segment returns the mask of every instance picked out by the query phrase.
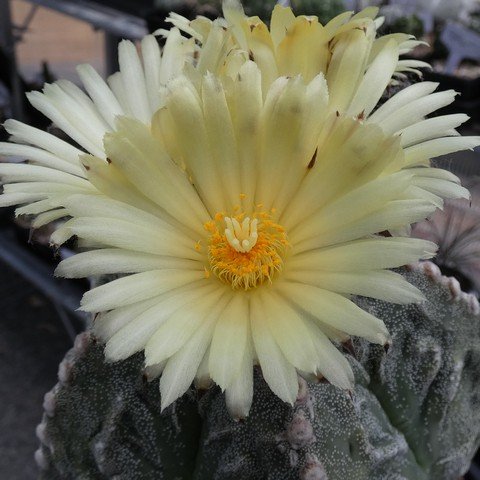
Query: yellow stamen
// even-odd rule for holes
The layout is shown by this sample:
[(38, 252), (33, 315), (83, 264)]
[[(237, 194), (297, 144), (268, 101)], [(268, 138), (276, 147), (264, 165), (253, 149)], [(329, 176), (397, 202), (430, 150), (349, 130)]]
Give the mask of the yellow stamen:
[(266, 281), (271, 282), (276, 273), (282, 270), (285, 251), (289, 245), (284, 228), (272, 221), (266, 212), (258, 212), (249, 217), (242, 213), (231, 217), (225, 216), (222, 222), (214, 222), (215, 227), (210, 226), (212, 222), (206, 222), (205, 227), (210, 233), (210, 242), (208, 252), (211, 270), (220, 280), (231, 285), (235, 289), (242, 289), (247, 290), (260, 285)]
[(215, 231), (216, 226), (214, 221), (209, 221), (204, 224), (205, 231), (206, 230), (211, 233)]

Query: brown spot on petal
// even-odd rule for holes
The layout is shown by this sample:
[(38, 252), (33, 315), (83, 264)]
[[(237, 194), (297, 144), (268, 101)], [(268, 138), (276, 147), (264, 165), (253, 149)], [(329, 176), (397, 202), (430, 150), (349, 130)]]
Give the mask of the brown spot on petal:
[(316, 162), (317, 155), (318, 151), (318, 146), (315, 150), (314, 154), (313, 154), (312, 158), (307, 166), (308, 169), (312, 169)]

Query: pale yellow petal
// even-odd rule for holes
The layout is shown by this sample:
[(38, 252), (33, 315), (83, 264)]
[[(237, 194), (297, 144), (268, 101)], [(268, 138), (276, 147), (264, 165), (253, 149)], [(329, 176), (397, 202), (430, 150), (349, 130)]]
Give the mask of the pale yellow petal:
[(155, 229), (150, 226), (137, 224), (132, 229), (132, 223), (121, 219), (114, 219), (107, 217), (83, 217), (70, 220), (52, 234), (51, 242), (56, 245), (60, 245), (76, 234), (80, 239), (106, 246), (160, 255), (174, 256), (195, 260), (203, 258), (195, 249), (194, 243), (190, 246), (185, 244), (185, 238), (183, 234), (171, 233), (166, 229)]
[(429, 159), (462, 150), (471, 150), (480, 144), (480, 137), (475, 137), (450, 137), (434, 139), (409, 147), (405, 151), (405, 159), (406, 165), (411, 166), (419, 164), (425, 164)]
[[(247, 211), (253, 209), (258, 165), (257, 164), (258, 139), (260, 118), (260, 114), (263, 104), (261, 85), (261, 74), (255, 62), (248, 61), (241, 68), (234, 86), (234, 91), (230, 99), (230, 108), (235, 135), (237, 140), (236, 145), (240, 174), (241, 193), (245, 195), (242, 204)], [(248, 102), (244, 101), (248, 97)]]
[[(103, 341), (106, 342), (126, 325), (138, 317), (150, 308), (157, 305), (161, 304), (164, 299), (165, 294), (153, 297), (148, 300), (142, 301), (123, 307), (119, 307), (107, 312), (103, 312), (96, 315), (93, 322), (93, 331), (96, 336)], [(167, 295), (171, 295), (170, 291)]]
[(30, 146), (4, 142), (0, 142), (0, 155), (22, 157), (27, 160), (32, 164), (43, 166), (75, 175), (80, 177), (84, 177), (84, 173), (79, 164), (73, 164), (60, 158), (53, 154), (44, 150)]
[(322, 376), (332, 384), (344, 390), (353, 390), (354, 386), (354, 376), (350, 365), (344, 354), (341, 353), (331, 342), (327, 337), (321, 327), (308, 320), (306, 323), (307, 328), (309, 329), (310, 337), (316, 348), (317, 360), (317, 366), (315, 371), (318, 376)]
[[(131, 309), (124, 307), (120, 310), (118, 318), (115, 314), (117, 309), (112, 312), (112, 316), (107, 319), (99, 319), (98, 323), (107, 321), (102, 333), (110, 335), (106, 346), (105, 353), (107, 359), (114, 361), (122, 360), (139, 351), (144, 349), (154, 333), (166, 322), (170, 319), (173, 314), (185, 305), (209, 295), (216, 287), (203, 280), (176, 289), (150, 300), (132, 305)], [(137, 306), (143, 303), (147, 305), (147, 309), (141, 310)], [(159, 361), (150, 363), (152, 364), (162, 363)], [(106, 316), (110, 315), (110, 311)], [(147, 366), (151, 364), (147, 362)]]
[(200, 298), (194, 301), (182, 303), (177, 311), (172, 314), (165, 323), (163, 323), (149, 339), (145, 347), (145, 359), (146, 365), (158, 363), (174, 355), (196, 332), (200, 326), (212, 316), (216, 319), (219, 315), (229, 299), (229, 292), (221, 285), (212, 285), (212, 290), (205, 294)]
[[(396, 200), (387, 202), (376, 210), (371, 211), (362, 216), (361, 210), (357, 210), (359, 217), (351, 221), (343, 223), (341, 217), (336, 217), (340, 221), (322, 224), (316, 224), (318, 230), (312, 233), (311, 237), (295, 244), (294, 251), (297, 254), (326, 246), (350, 241), (386, 231), (398, 229), (424, 219), (434, 212), (437, 206), (429, 200), (416, 199)], [(457, 189), (462, 188), (448, 182), (444, 182), (453, 192), (458, 193)], [(433, 182), (424, 182), (434, 190)]]
[(440, 137), (449, 136), (453, 134), (454, 130), (469, 119), (468, 115), (460, 114), (451, 114), (453, 115), (448, 115), (430, 118), (416, 123), (407, 127), (400, 131), (402, 148), (408, 147), (422, 142), (428, 140)]
[(226, 389), (225, 394), (225, 398), (228, 410), (235, 419), (242, 419), (248, 416), (253, 399), (253, 343), (249, 323), (247, 321), (248, 327), (247, 338), (247, 342), (243, 357), (240, 363), (237, 375), (231, 383)]
[[(105, 135), (105, 148), (111, 163), (117, 163), (118, 167), (141, 192), (176, 218), (200, 232), (203, 224), (208, 218), (205, 208), (186, 175), (171, 159), (165, 151), (162, 145), (153, 138), (148, 129), (139, 122), (131, 119), (123, 118), (118, 120), (116, 133)], [(162, 184), (162, 188), (157, 187)]]
[(389, 338), (388, 332), (383, 322), (377, 318), (361, 309), (352, 302), (341, 295), (309, 285), (289, 282), (281, 282), (275, 287), (283, 295), (302, 309), (309, 313), (316, 319), (320, 321), (319, 328), (322, 329), (322, 323), (329, 325), (350, 335), (360, 336), (374, 343), (385, 344)]
[(130, 109), (134, 116), (144, 123), (149, 125), (153, 113), (148, 98), (145, 76), (138, 53), (134, 44), (127, 40), (122, 40), (119, 45), (119, 63), (126, 100)]
[(84, 152), (53, 135), (13, 119), (9, 119), (4, 122), (4, 128), (11, 136), (10, 141), (18, 143), (22, 143), (34, 145), (39, 147), (74, 165), (79, 165), (79, 156)]
[(95, 103), (99, 111), (108, 123), (111, 128), (113, 128), (116, 115), (122, 115), (125, 113), (112, 91), (94, 68), (91, 65), (85, 64), (77, 66), (77, 71), (87, 92)]
[(379, 271), (369, 270), (361, 272), (330, 272), (310, 270), (285, 271), (285, 278), (292, 281), (302, 284), (315, 286), (325, 290), (349, 295), (353, 294), (376, 298), (393, 303), (405, 304), (422, 301), (424, 297), (420, 291), (409, 283), (399, 274), (389, 271)]
[(100, 312), (146, 300), (162, 293), (202, 279), (204, 272), (176, 269), (163, 269), (161, 270), (154, 270), (130, 275), (117, 279), (86, 292), (83, 297), (81, 303), (82, 310), (92, 312)]
[(357, 89), (348, 109), (349, 115), (358, 115), (362, 113), (367, 116), (371, 113), (377, 104), (390, 81), (398, 61), (398, 45), (393, 41), (389, 41), (386, 45), (373, 61), (369, 67)]
[(202, 262), (191, 260), (172, 257), (155, 255), (119, 249), (101, 249), (77, 254), (62, 261), (55, 270), (55, 275), (67, 278), (80, 278), (95, 275), (126, 273), (135, 273), (152, 270), (163, 269), (204, 270)]
[(165, 116), (167, 121), (170, 116), (172, 120), (166, 124), (166, 128), (171, 128), (172, 147), (167, 143), (167, 150), (175, 159), (175, 155), (181, 154), (182, 159), (193, 178), (197, 190), (203, 202), (212, 216), (223, 209), (226, 202), (221, 186), (221, 179), (216, 164), (212, 163), (207, 141), (207, 135), (203, 120), (203, 114), (200, 99), (192, 84), (183, 77), (178, 77), (169, 84), (170, 91), (165, 109), (161, 109), (157, 114), (155, 121), (159, 122), (160, 129)]
[(434, 82), (419, 82), (409, 86), (394, 95), (382, 105), (369, 117), (368, 121), (379, 125), (383, 125), (383, 122), (391, 118), (395, 119), (397, 111), (413, 103), (418, 100), (431, 94), (435, 91), (439, 84)]
[(336, 41), (326, 77), (329, 88), (330, 101), (329, 102), (329, 108), (335, 111), (344, 112), (350, 104), (357, 89), (364, 75), (369, 54), (372, 42), (372, 27), (368, 31), (365, 27), (365, 30), (359, 29), (354, 29), (344, 34)]
[(292, 364), (296, 369), (306, 371), (315, 371), (316, 363), (316, 350), (310, 338), (309, 332), (299, 312), (294, 309), (281, 297), (269, 292), (262, 292), (262, 301), (264, 321), (271, 335), (275, 340), (278, 346), (288, 362)]
[(223, 390), (229, 386), (237, 375), (243, 359), (245, 355), (245, 351), (248, 339), (249, 310), (248, 297), (239, 292), (232, 296), (230, 302), (220, 314), (213, 336), (210, 350), (209, 367), (210, 376)]
[[(456, 95), (456, 91), (451, 90), (434, 93), (417, 99), (397, 109), (389, 116), (378, 123), (386, 134), (393, 134), (400, 131), (405, 128), (424, 119), (429, 114), (452, 103)], [(374, 121), (370, 117), (369, 122)]]
[(169, 358), (160, 380), (161, 406), (162, 410), (164, 409), (184, 393), (193, 382), (199, 366), (212, 339), (213, 332), (215, 327), (216, 315), (209, 315), (202, 323), (192, 336), (173, 356)]
[(277, 3), (274, 8), (272, 12), (270, 26), (271, 34), (275, 47), (277, 47), (285, 36), (290, 27), (292, 26), (295, 20), (295, 16), (292, 11), (291, 8), (285, 7)]
[(273, 338), (270, 331), (265, 322), (265, 312), (257, 297), (253, 295), (251, 305), (251, 323), (252, 333), (255, 350), (262, 372), (264, 378), (271, 389), (276, 395), (284, 401), (292, 405), (295, 401), (298, 391), (298, 380), (295, 368), (288, 362)]
[(203, 80), (202, 87), (203, 121), (205, 127), (208, 144), (208, 150), (210, 154), (210, 161), (217, 169), (222, 182), (222, 186), (225, 192), (225, 203), (224, 208), (231, 211), (238, 203), (241, 185), (239, 181), (240, 175), (240, 167), (237, 155), (236, 139), (228, 106), (223, 87), (219, 80), (211, 74), (207, 74)]
[(294, 269), (337, 271), (356, 271), (398, 267), (422, 259), (430, 258), (436, 253), (436, 245), (430, 242), (407, 238), (381, 238), (363, 239), (340, 245), (318, 249), (296, 255), (289, 259), (289, 268)]

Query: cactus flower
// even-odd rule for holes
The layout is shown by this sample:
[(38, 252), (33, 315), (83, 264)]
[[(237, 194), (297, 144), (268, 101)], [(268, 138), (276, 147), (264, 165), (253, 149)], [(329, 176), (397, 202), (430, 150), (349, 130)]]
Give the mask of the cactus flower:
[[(479, 139), (453, 136), (464, 115), (423, 119), (427, 114), (454, 99), (451, 93), (433, 94), (435, 85), (423, 82), (403, 90), (377, 109), (377, 102), (399, 63), (396, 39), (380, 42), (380, 52), (370, 64), (369, 46), (347, 39), (329, 61), (330, 71), (318, 68), (274, 74), (255, 53), (252, 60), (229, 42), (236, 64), (235, 70), (205, 69), (215, 48), (203, 45), (195, 63), (185, 62), (190, 44), (174, 28), (167, 41), (177, 38), (175, 64), (164, 61), (149, 39), (144, 42), (144, 68), (130, 43), (120, 49), (121, 71), (108, 86), (89, 68), (80, 69), (89, 97), (71, 84), (60, 81), (30, 99), (88, 153), (14, 120), (6, 123), (17, 144), (1, 144), (0, 152), (22, 154), (37, 164), (0, 165), (5, 184), (3, 204), (24, 204), (17, 212), (39, 214), (36, 225), (61, 217), (71, 217), (51, 235), (55, 245), (75, 235), (87, 250), (61, 262), (56, 273), (69, 278), (113, 273), (122, 276), (85, 293), (82, 309), (96, 314), (95, 333), (106, 342), (105, 357), (116, 362), (144, 349), (149, 375), (159, 374), (163, 409), (185, 392), (194, 380), (200, 386), (213, 381), (225, 391), (228, 408), (237, 419), (248, 415), (253, 395), (252, 365), (258, 364), (271, 390), (284, 401), (294, 403), (298, 390), (297, 372), (309, 379), (323, 377), (341, 389), (352, 389), (353, 375), (349, 364), (334, 344), (355, 335), (383, 345), (390, 339), (383, 322), (353, 304), (350, 295), (361, 295), (397, 303), (421, 301), (423, 294), (390, 269), (434, 255), (436, 244), (420, 239), (389, 236), (430, 215), (444, 198), (469, 196), (453, 174), (429, 167), (428, 157), (475, 146)], [(237, 28), (235, 22), (221, 30), (220, 41)], [(301, 19), (300, 33), (310, 24)]]

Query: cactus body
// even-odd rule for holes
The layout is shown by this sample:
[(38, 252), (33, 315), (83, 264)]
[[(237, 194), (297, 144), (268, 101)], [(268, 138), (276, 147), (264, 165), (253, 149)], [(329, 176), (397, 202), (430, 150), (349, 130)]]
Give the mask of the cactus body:
[(89, 333), (83, 334), (59, 368), (60, 383), (46, 397), (44, 419), (38, 430), (42, 445), (36, 456), (42, 470), (41, 479), (195, 480), (455, 480), (467, 470), (480, 438), (480, 389), (477, 382), (480, 363), (480, 333), (477, 301), (472, 297), (461, 293), (455, 281), (441, 276), (432, 264), (426, 263), (415, 271), (405, 272), (407, 279), (424, 291), (428, 301), (419, 305), (403, 306), (362, 298), (357, 302), (385, 321), (393, 336), (393, 344), (388, 351), (356, 339), (348, 347), (348, 356), (356, 376), (356, 391), (344, 392), (324, 382), (313, 384), (300, 379), (300, 393), (293, 407), (281, 402), (268, 388), (257, 370), (255, 377), (255, 396), (250, 416), (243, 422), (234, 422), (226, 409), (223, 395), (217, 387), (200, 395), (190, 392), (161, 414), (157, 380), (148, 383), (143, 375), (141, 354), (114, 364), (104, 363), (102, 348)]

